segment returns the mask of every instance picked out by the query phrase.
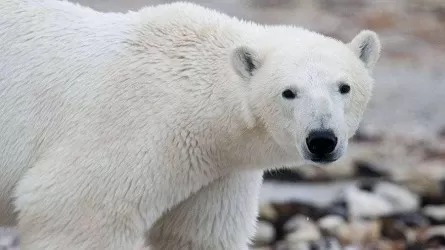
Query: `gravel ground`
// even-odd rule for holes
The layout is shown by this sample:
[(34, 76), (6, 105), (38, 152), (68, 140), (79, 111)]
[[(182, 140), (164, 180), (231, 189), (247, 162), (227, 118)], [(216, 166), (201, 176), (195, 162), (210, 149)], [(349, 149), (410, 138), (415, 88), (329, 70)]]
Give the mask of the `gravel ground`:
[[(360, 30), (367, 28), (375, 30), (380, 34), (383, 45), (382, 59), (375, 70), (376, 86), (374, 96), (364, 118), (363, 126), (371, 131), (395, 131), (410, 138), (429, 138), (435, 136), (439, 130), (445, 126), (445, 72), (443, 68), (445, 60), (445, 2), (438, 0), (396, 0), (392, 1), (378, 0), (248, 0), (197, 0), (193, 1), (239, 17), (267, 24), (297, 24), (348, 41)], [(317, 185), (295, 182), (288, 184), (265, 183), (261, 199), (265, 202), (286, 202), (286, 200), (300, 199), (325, 205), (331, 202), (335, 194), (346, 187), (350, 187), (358, 181), (354, 178), (350, 180), (323, 182)], [(395, 173), (403, 172), (405, 168), (394, 168), (402, 165), (417, 169), (422, 162), (414, 160), (406, 165), (407, 156), (413, 157), (409, 150), (396, 151), (400, 142), (391, 137), (392, 146), (361, 146), (357, 144), (351, 145), (351, 154), (345, 159), (350, 159), (355, 151), (360, 151), (367, 160), (388, 168)], [(102, 11), (121, 11), (134, 10), (143, 6), (173, 1), (153, 0), (71, 0)], [(18, 241), (15, 233), (9, 229), (0, 229), (0, 249), (15, 249)], [(349, 164), (342, 162), (335, 166), (333, 178), (344, 177), (350, 171)], [(423, 172), (437, 173), (444, 169), (444, 163), (440, 162), (433, 167), (430, 163)], [(386, 148), (385, 152), (378, 154), (380, 147)], [(405, 176), (399, 174), (393, 176)]]

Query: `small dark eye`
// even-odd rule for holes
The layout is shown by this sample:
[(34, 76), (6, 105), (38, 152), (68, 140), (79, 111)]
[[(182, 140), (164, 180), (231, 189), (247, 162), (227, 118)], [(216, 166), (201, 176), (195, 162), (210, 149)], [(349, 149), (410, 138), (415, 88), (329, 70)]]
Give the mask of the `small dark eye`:
[(342, 94), (346, 94), (350, 92), (350, 86), (347, 84), (341, 84), (339, 88), (340, 93)]
[(282, 92), (282, 96), (286, 99), (292, 99), (296, 98), (296, 95), (294, 91), (289, 89), (286, 89), (286, 90)]

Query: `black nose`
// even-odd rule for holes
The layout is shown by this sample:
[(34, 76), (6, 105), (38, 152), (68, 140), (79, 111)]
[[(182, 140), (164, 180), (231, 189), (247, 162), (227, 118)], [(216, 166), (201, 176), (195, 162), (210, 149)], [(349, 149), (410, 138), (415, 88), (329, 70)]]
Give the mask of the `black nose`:
[(322, 158), (323, 158), (327, 155), (333, 152), (336, 147), (337, 143), (337, 138), (333, 132), (332, 130), (315, 130), (317, 131), (312, 131), (306, 139), (306, 141), (309, 151), (317, 157)]

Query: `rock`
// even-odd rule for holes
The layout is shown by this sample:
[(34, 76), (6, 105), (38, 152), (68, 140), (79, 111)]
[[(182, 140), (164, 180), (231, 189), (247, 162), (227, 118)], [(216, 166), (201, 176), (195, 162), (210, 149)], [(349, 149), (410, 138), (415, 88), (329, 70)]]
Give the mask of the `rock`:
[(347, 220), (349, 216), (348, 204), (346, 200), (343, 198), (339, 198), (341, 199), (336, 200), (331, 204), (327, 207), (323, 209), (325, 215), (336, 215), (341, 217), (345, 220)]
[(396, 219), (392, 217), (388, 216), (387, 217), (383, 217), (381, 220), (381, 233), (382, 237), (394, 241), (401, 241), (406, 242), (407, 239), (405, 233), (405, 226)]
[[(364, 233), (363, 237), (361, 241), (362, 242), (366, 244), (370, 244), (377, 241), (381, 236), (381, 225), (380, 221), (376, 220), (366, 220), (362, 222), (362, 229)], [(356, 232), (355, 229), (354, 232)]]
[(392, 215), (393, 219), (394, 218), (405, 226), (409, 228), (418, 228), (425, 227), (429, 225), (429, 222), (427, 218), (420, 213), (416, 211), (412, 211), (414, 212), (404, 212)]
[(362, 160), (356, 160), (354, 164), (355, 168), (354, 176), (357, 177), (366, 177), (375, 178), (388, 177), (389, 173), (384, 170), (380, 167), (379, 167), (375, 164)]
[(411, 212), (406, 212), (391, 214), (393, 215), (383, 216), (381, 219), (381, 235), (387, 239), (398, 241), (402, 241), (410, 245), (416, 245), (415, 243), (422, 239), (425, 232), (429, 225), (429, 221), (423, 215), (416, 211)]
[(320, 239), (320, 240), (308, 242), (301, 242), (296, 244), (290, 245), (289, 245), (288, 249), (291, 250), (313, 250), (311, 249), (318, 250), (339, 250), (343, 249), (339, 243), (335, 238), (329, 237), (324, 237)]
[(278, 218), (279, 215), (274, 206), (270, 203), (264, 203), (259, 206), (259, 217), (264, 220), (266, 220), (270, 222), (275, 222)]
[(298, 245), (302, 243), (313, 242), (317, 241), (317, 240), (321, 239), (321, 233), (317, 226), (316, 226), (312, 220), (304, 216), (295, 216), (286, 223), (284, 227), (287, 232), (289, 232), (285, 238), (289, 246)]
[[(436, 178), (432, 173), (419, 168), (413, 168), (406, 171), (405, 176), (399, 176), (396, 178), (392, 178), (396, 181), (403, 184), (404, 187), (420, 196), (419, 205), (422, 207), (428, 205), (436, 205), (445, 204), (445, 182), (442, 180)], [(422, 165), (418, 166), (422, 168)]]
[(380, 221), (374, 219), (366, 220), (360, 219), (356, 219), (349, 224), (350, 238), (349, 237), (350, 243), (350, 244), (359, 242), (363, 244), (369, 244), (376, 241), (380, 238), (381, 226)]
[(432, 180), (431, 179), (429, 192), (424, 193), (421, 197), (420, 205), (422, 206), (431, 205), (440, 205), (445, 204), (445, 180)]
[(425, 248), (424, 244), (420, 242), (413, 242), (415, 243), (408, 244), (406, 245), (405, 250), (424, 250)]
[(276, 244), (274, 245), (274, 249), (272, 250), (289, 250), (289, 247), (286, 241), (284, 240), (283, 240), (276, 242)]
[(339, 233), (338, 233), (340, 229), (346, 225), (346, 221), (342, 216), (334, 215), (327, 215), (327, 216), (320, 218), (317, 223), (323, 234), (325, 234), (333, 236), (338, 236)]
[(374, 179), (366, 179), (359, 181), (357, 184), (357, 188), (362, 191), (368, 192), (372, 192), (371, 193), (375, 191), (375, 188), (379, 181)]
[(428, 239), (425, 244), (425, 249), (426, 249), (437, 250), (435, 249), (441, 250), (445, 249), (445, 236), (441, 235), (435, 235), (429, 238)]
[(377, 246), (373, 249), (384, 250), (405, 250), (406, 245), (404, 241), (398, 240), (391, 240), (383, 239), (378, 241)]
[(390, 214), (393, 210), (391, 203), (385, 199), (383, 197), (370, 192), (360, 190), (355, 186), (346, 189), (345, 192), (346, 198), (351, 216), (359, 218), (362, 217), (369, 217), (374, 218), (383, 215)]
[(301, 173), (294, 169), (284, 168), (285, 169), (273, 170), (265, 171), (263, 177), (265, 182), (266, 181), (271, 181), (290, 182), (296, 182), (305, 181), (306, 179)]
[(291, 216), (280, 216), (276, 222), (274, 223), (275, 231), (275, 240), (273, 241), (278, 242), (283, 241), (286, 237), (288, 233), (286, 229), (285, 230), (285, 226), (289, 219), (293, 217)]
[(433, 227), (429, 229), (425, 236), (426, 239), (425, 242), (426, 249), (441, 249), (445, 248), (445, 225), (443, 226), (439, 226)]
[(403, 187), (389, 182), (379, 182), (374, 189), (374, 193), (388, 201), (391, 204), (393, 212), (398, 212), (413, 211), (418, 209), (420, 205), (420, 200), (418, 195)]
[(341, 245), (337, 239), (333, 237), (323, 237), (322, 239), (317, 242), (317, 245), (318, 249), (323, 250), (339, 250), (343, 249)]
[(279, 241), (285, 239), (289, 229), (286, 229), (286, 225), (288, 225), (290, 219), (295, 218), (295, 216), (304, 216), (305, 218), (309, 218), (318, 219), (322, 214), (320, 210), (315, 206), (311, 204), (304, 203), (296, 201), (289, 201), (285, 203), (273, 203), (272, 205), (275, 210), (279, 215), (278, 219), (276, 220), (274, 224), (276, 232), (276, 236), (275, 241)]
[(422, 213), (427, 217), (432, 225), (445, 225), (445, 205), (436, 205), (438, 206), (432, 205), (427, 205), (429, 206), (425, 206), (422, 210)]
[(275, 237), (275, 230), (272, 224), (268, 222), (262, 221), (261, 220), (257, 222), (257, 227), (253, 240), (255, 243), (255, 245), (268, 245), (272, 243), (274, 241)]
[(323, 212), (315, 205), (313, 204), (297, 201), (289, 201), (285, 203), (273, 203), (272, 205), (280, 216), (289, 217), (299, 214), (313, 219), (317, 219), (321, 217)]

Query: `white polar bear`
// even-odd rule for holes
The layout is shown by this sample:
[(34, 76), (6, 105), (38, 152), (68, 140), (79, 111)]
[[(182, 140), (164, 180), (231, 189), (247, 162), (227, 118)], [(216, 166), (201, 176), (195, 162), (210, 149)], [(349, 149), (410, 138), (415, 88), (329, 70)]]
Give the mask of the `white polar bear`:
[(363, 31), (347, 44), (301, 28), (289, 26), (264, 26), (239, 20), (193, 4), (181, 2), (144, 8), (137, 12), (121, 13), (102, 13), (71, 3), (52, 0), (1, 0), (0, 5), (0, 223), (10, 224), (17, 220), (23, 250), (81, 249), (135, 249), (144, 236), (151, 249), (246, 250), (250, 237), (254, 231), (262, 169), (300, 163), (326, 163), (337, 159), (345, 152), (348, 138), (354, 134), (371, 95), (373, 84), (371, 72), (380, 55), (380, 41), (373, 31)]

